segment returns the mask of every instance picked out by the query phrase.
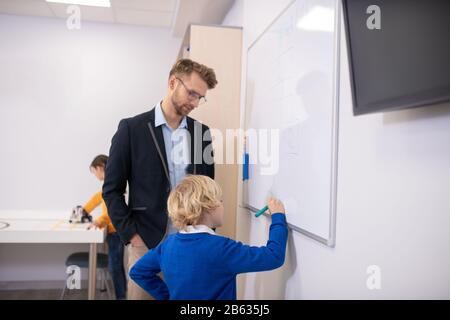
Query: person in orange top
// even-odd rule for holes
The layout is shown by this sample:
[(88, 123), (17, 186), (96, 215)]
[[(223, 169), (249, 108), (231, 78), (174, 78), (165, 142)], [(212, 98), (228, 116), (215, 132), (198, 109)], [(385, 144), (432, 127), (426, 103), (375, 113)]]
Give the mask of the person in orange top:
[[(107, 208), (103, 199), (101, 191), (98, 191), (82, 208), (89, 214), (96, 208), (101, 205), (102, 212), (100, 216), (93, 221), (90, 228), (95, 227), (100, 228), (107, 227), (107, 231), (108, 233), (106, 239), (108, 246), (108, 267), (112, 277), (115, 291), (116, 299), (126, 299), (126, 276), (123, 262), (124, 260), (124, 246), (109, 217)], [(99, 155), (95, 157), (90, 166), (91, 173), (100, 181), (104, 181), (105, 175), (105, 169), (108, 158), (106, 155)]]

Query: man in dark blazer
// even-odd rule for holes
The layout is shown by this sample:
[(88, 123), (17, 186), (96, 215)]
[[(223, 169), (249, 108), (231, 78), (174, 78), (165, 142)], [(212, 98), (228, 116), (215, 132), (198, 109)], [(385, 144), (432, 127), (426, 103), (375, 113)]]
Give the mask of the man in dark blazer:
[[(129, 270), (149, 249), (156, 247), (167, 234), (173, 232), (167, 213), (166, 203), (170, 190), (187, 174), (200, 174), (214, 178), (214, 165), (211, 140), (208, 127), (187, 116), (195, 108), (204, 101), (208, 89), (213, 89), (217, 83), (214, 71), (203, 65), (188, 59), (182, 59), (177, 61), (170, 72), (166, 97), (149, 111), (131, 118), (121, 120), (112, 141), (106, 169), (103, 190), (103, 197), (113, 224), (128, 249), (128, 266)], [(131, 280), (128, 281), (128, 299), (145, 299), (151, 297)], [(129, 188), (129, 198), (127, 203), (124, 196), (128, 182)]]

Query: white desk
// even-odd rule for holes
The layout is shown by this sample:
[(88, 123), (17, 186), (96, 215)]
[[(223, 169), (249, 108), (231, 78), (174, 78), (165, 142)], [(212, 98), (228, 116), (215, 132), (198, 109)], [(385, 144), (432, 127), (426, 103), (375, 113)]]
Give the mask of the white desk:
[[(67, 219), (59, 219), (27, 218), (23, 217), (17, 218), (8, 218), (0, 214), (0, 243), (90, 243), (89, 256), (89, 276), (88, 297), (89, 301), (95, 299), (96, 268), (97, 258), (97, 243), (103, 243), (106, 235), (105, 229), (95, 229), (87, 230), (88, 224), (70, 224)], [(5, 222), (9, 225), (5, 228), (3, 228)]]

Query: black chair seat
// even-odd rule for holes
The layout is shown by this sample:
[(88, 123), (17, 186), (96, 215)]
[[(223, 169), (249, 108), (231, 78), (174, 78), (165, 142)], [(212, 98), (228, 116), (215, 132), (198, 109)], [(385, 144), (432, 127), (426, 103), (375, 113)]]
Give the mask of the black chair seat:
[[(65, 262), (66, 267), (67, 266), (74, 265), (81, 267), (79, 268), (88, 268), (89, 266), (89, 253), (87, 252), (77, 252), (68, 256)], [(97, 253), (97, 268), (107, 268), (108, 266), (108, 255), (103, 253)]]

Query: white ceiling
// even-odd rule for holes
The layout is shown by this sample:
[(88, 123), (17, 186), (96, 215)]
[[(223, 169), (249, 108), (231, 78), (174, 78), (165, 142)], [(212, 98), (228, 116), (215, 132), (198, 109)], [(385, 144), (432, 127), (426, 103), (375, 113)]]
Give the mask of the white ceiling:
[(236, 0), (179, 0), (177, 4), (177, 10), (175, 18), (173, 22), (172, 29), (173, 35), (177, 37), (181, 37), (185, 34), (186, 29), (189, 24), (221, 24), (226, 15)]
[[(111, 0), (111, 8), (87, 6), (80, 6), (81, 16), (81, 20), (100, 22), (138, 25), (145, 26), (171, 28), (174, 36), (182, 37), (189, 23), (210, 24), (220, 24), (235, 0)], [(68, 5), (55, 3), (49, 3), (44, 0), (0, 0), (0, 13), (6, 14), (40, 16), (67, 19), (70, 14), (66, 12)]]

